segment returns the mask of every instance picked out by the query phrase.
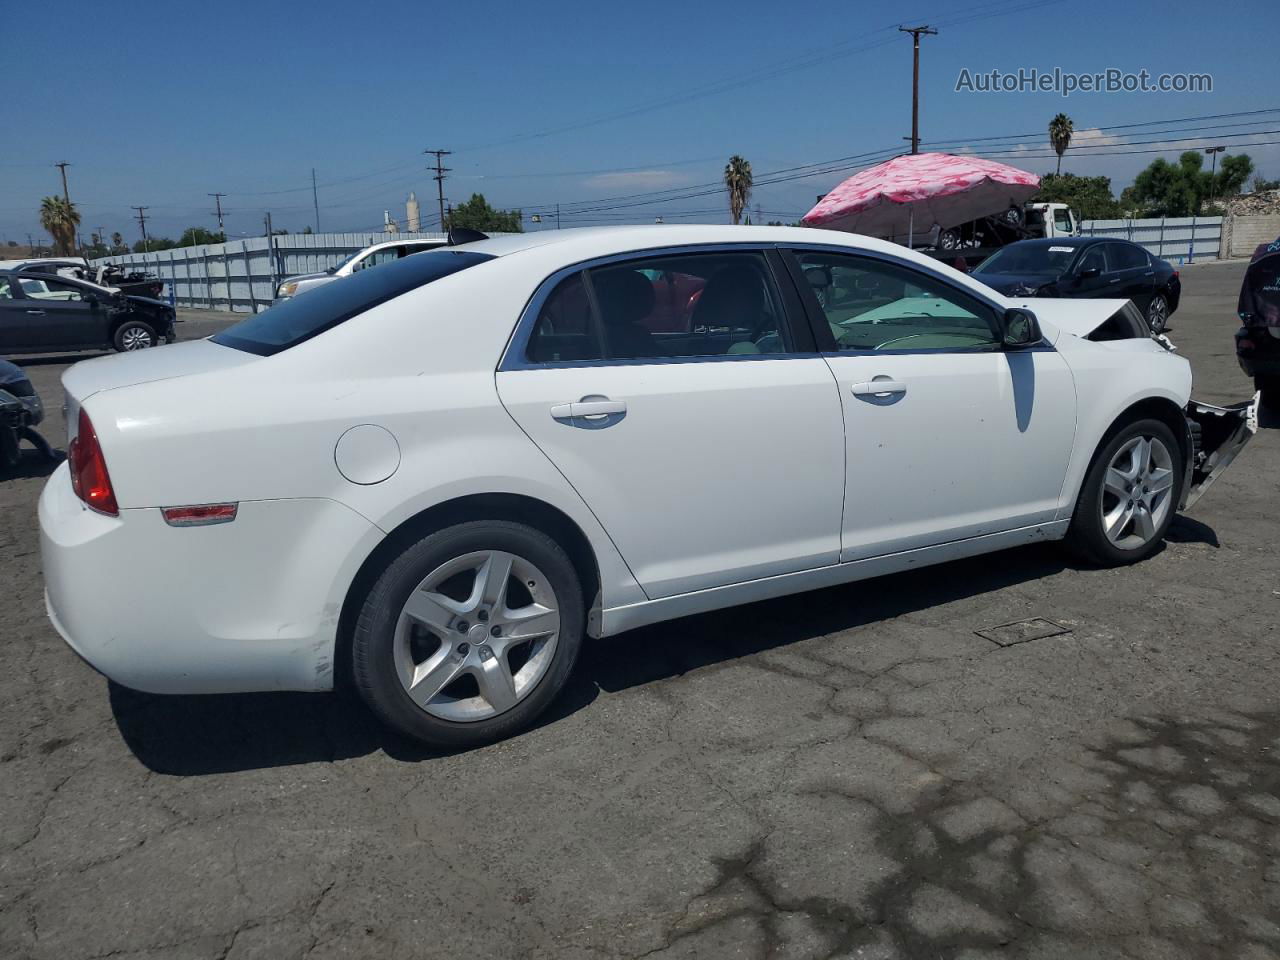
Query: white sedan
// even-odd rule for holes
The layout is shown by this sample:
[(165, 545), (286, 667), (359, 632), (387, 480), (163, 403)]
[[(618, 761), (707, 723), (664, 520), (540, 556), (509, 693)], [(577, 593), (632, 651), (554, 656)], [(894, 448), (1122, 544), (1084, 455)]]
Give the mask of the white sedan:
[[(65, 374), (71, 460), (50, 477), (39, 504), (49, 616), (69, 645), (119, 684), (160, 694), (325, 689), (352, 680), (377, 715), (413, 737), (449, 746), (483, 743), (526, 727), (563, 688), (583, 641), (671, 618), (1056, 538), (1097, 564), (1128, 564), (1156, 551), (1175, 512), (1217, 475), (1252, 432), (1249, 404), (1220, 409), (1190, 402), (1191, 370), (1125, 301), (1009, 300), (969, 277), (896, 245), (852, 235), (794, 228), (694, 226), (552, 231), (468, 242), (368, 270), (253, 317), (207, 340), (77, 364)], [(152, 574), (145, 594), (120, 589), (112, 571), (145, 566)]]

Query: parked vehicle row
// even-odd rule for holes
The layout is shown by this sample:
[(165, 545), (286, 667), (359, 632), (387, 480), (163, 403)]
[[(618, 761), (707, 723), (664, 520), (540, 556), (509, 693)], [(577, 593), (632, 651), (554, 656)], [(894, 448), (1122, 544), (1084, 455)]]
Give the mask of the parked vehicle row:
[[(378, 716), (411, 736), (450, 747), (493, 740), (529, 725), (564, 687), (585, 635), (606, 636), (675, 617), (1053, 538), (1099, 564), (1131, 564), (1155, 551), (1176, 511), (1200, 495), (1252, 434), (1250, 404), (1221, 409), (1192, 401), (1190, 364), (1151, 336), (1140, 312), (1127, 300), (1011, 298), (906, 248), (854, 235), (795, 228), (667, 226), (555, 231), (490, 239), (409, 256), (280, 304), (207, 340), (77, 364), (64, 375), (71, 460), (48, 479), (39, 509), (49, 614), (68, 644), (118, 683), (160, 694), (329, 689), (349, 677)], [(115, 588), (99, 571), (144, 564), (153, 572), (146, 605)]]

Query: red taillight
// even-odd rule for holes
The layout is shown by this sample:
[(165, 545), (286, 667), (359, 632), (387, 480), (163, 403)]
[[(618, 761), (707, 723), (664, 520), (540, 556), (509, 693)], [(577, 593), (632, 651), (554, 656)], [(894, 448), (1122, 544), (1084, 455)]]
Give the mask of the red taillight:
[(105, 460), (94, 428), (85, 410), (81, 408), (79, 413), (77, 435), (69, 445), (68, 458), (73, 490), (91, 508), (107, 515), (118, 516), (118, 507)]
[(194, 526), (209, 525), (230, 522), (236, 519), (239, 503), (223, 503), (163, 508), (162, 513), (164, 519), (170, 526)]

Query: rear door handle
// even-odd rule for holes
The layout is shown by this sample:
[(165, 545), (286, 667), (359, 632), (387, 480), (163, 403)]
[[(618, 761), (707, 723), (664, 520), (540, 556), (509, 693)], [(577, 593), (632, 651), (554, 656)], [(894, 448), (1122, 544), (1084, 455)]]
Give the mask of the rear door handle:
[(852, 383), (852, 393), (858, 396), (870, 396), (883, 397), (897, 394), (901, 395), (907, 393), (907, 385), (900, 381), (885, 379)]
[(567, 421), (581, 418), (592, 419), (625, 415), (627, 408), (625, 401), (616, 401), (605, 397), (589, 396), (575, 402), (554, 404), (551, 408), (551, 417), (561, 421)]
[(46, 311), (41, 309), (27, 309), (25, 314), (32, 315), (41, 316), (45, 315)]

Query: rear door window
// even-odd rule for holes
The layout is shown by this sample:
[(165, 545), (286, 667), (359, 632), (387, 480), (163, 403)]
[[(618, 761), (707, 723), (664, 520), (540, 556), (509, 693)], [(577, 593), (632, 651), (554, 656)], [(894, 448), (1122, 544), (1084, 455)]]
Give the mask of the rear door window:
[(469, 251), (440, 250), (402, 259), (376, 270), (363, 270), (343, 280), (321, 286), (302, 297), (285, 300), (213, 337), (216, 343), (264, 356), (274, 354), (299, 344), (380, 304), (439, 279), (493, 259), (492, 255)]

